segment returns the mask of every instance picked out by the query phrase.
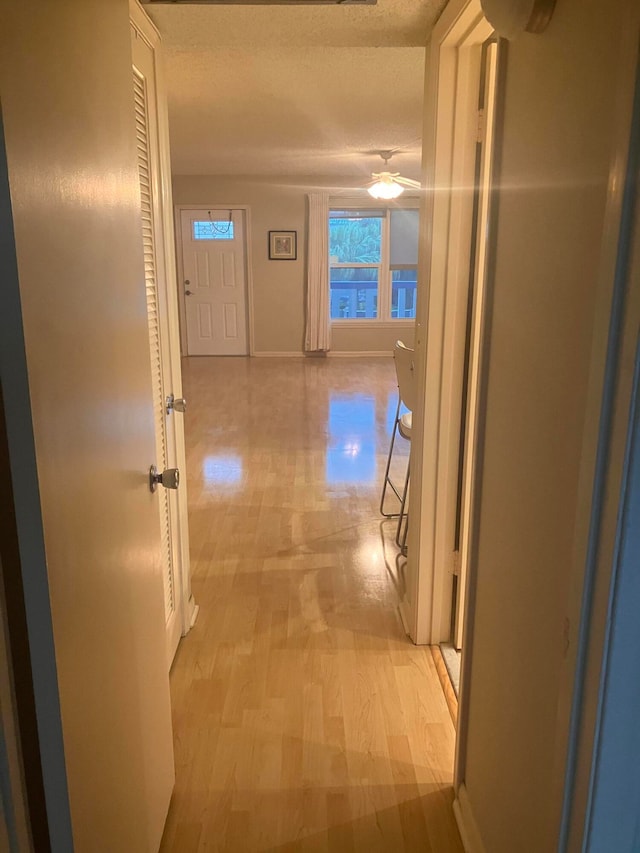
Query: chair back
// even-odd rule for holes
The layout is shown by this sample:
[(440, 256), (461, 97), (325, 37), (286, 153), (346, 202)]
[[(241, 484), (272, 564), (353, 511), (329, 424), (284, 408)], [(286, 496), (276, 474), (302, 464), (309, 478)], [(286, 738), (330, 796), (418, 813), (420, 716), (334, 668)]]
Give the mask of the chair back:
[(413, 411), (416, 403), (416, 384), (414, 370), (414, 350), (406, 347), (402, 341), (397, 341), (394, 347), (394, 356), (397, 379), (400, 397), (403, 404), (411, 411)]

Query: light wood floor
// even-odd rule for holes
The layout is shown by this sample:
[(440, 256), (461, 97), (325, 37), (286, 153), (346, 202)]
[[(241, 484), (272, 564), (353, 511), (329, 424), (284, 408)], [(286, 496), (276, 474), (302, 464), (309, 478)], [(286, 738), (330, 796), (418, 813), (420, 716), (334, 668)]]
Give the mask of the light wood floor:
[(174, 715), (177, 780), (162, 846), (162, 851), (334, 851), (463, 853), (451, 810), (454, 730), (429, 649), (416, 647), (405, 637), (397, 612), (398, 586), (403, 580), (392, 543), (393, 522), (381, 526), (377, 504), (397, 395), (392, 359), (197, 359), (185, 360), (185, 387), (193, 590), (201, 611), (195, 629), (182, 641), (171, 674)]

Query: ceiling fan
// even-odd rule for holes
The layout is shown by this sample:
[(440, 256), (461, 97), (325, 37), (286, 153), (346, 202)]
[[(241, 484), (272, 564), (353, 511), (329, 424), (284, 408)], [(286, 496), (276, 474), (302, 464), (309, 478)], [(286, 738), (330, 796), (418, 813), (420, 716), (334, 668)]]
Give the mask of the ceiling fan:
[[(404, 188), (419, 189), (421, 185), (418, 181), (403, 177), (397, 172), (393, 173), (386, 170), (378, 173), (372, 173), (372, 180), (367, 189), (368, 193), (374, 198), (388, 200), (396, 198), (404, 192)], [(384, 162), (385, 168), (395, 152), (391, 150), (378, 151)]]

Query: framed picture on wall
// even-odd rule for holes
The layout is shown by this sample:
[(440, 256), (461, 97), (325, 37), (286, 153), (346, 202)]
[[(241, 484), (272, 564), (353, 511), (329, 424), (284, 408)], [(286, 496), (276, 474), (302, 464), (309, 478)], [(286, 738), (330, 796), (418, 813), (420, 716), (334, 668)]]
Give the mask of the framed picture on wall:
[(297, 231), (269, 231), (269, 259), (280, 260), (297, 260)]

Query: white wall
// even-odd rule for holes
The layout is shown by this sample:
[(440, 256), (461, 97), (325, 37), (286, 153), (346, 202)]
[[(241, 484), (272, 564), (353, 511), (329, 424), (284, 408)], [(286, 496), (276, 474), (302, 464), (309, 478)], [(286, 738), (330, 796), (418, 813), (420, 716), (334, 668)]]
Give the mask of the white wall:
[(477, 591), (469, 693), (469, 721), (464, 777), (471, 806), (486, 849), (492, 853), (544, 853), (555, 849), (560, 807), (557, 780), (562, 768), (567, 731), (558, 714), (558, 699), (569, 690), (564, 664), (573, 627), (567, 623), (568, 592), (579, 491), (580, 454), (584, 421), (599, 258), (612, 139), (616, 61), (622, 26), (622, 0), (562, 0), (544, 35), (525, 35), (509, 45), (500, 174), (499, 214), (488, 374), (487, 406), (477, 560)]
[[(304, 334), (306, 272), (307, 193), (320, 186), (327, 186), (329, 182), (316, 178), (293, 180), (287, 177), (263, 179), (220, 176), (173, 176), (174, 203), (182, 205), (250, 205), (252, 237), (249, 249), (253, 273), (254, 337), (256, 353), (299, 353), (303, 350)], [(410, 346), (413, 341), (413, 323), (381, 324), (375, 328), (332, 328), (332, 350), (338, 352), (390, 352), (399, 336)], [(298, 257), (296, 261), (277, 261), (268, 259), (268, 230), (297, 230), (298, 240)], [(362, 179), (359, 175), (350, 185), (361, 185)]]

